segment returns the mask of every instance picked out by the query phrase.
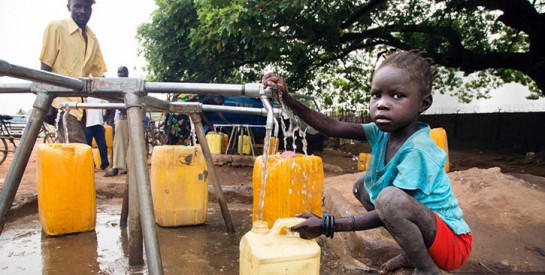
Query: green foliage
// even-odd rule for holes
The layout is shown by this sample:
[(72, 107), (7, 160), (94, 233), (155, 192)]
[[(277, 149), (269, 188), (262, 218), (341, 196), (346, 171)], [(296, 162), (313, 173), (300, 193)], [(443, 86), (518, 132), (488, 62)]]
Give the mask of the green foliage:
[[(438, 74), (434, 88), (439, 93), (454, 93), (463, 101), (486, 97), (489, 90), (507, 82), (519, 82), (531, 88), (537, 95), (543, 92), (537, 71), (542, 68), (545, 56), (531, 52), (531, 37), (526, 28), (516, 28), (517, 24), (506, 24), (503, 15), (511, 11), (494, 2), (465, 0), (409, 1), (360, 0), (352, 1), (328, 0), (280, 0), (276, 1), (246, 0), (156, 0), (157, 8), (149, 22), (138, 27), (138, 35), (143, 47), (142, 52), (148, 63), (149, 80), (158, 81), (219, 82), (232, 83), (259, 82), (266, 70), (274, 70), (286, 77), (291, 90), (317, 96), (323, 106), (347, 110), (367, 108), (370, 79), (376, 63), (383, 51), (394, 48), (423, 50), (436, 61)], [(526, 67), (511, 61), (509, 54), (523, 54), (532, 53), (536, 62)], [(545, 0), (536, 0), (530, 4), (525, 0), (517, 0), (505, 5), (519, 6), (529, 4), (538, 14), (543, 8)], [(531, 16), (521, 13), (517, 16)]]

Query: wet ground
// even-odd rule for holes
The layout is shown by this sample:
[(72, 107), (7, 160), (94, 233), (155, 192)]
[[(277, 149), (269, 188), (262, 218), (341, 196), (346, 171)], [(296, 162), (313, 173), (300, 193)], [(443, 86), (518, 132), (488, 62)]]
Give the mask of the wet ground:
[[(119, 220), (121, 209), (121, 199), (97, 200), (97, 222), (95, 231), (55, 237), (50, 237), (43, 233), (37, 213), (27, 215), (7, 224), (0, 240), (0, 274), (147, 274), (147, 266), (129, 267), (128, 260), (127, 228), (119, 226)], [(157, 227), (164, 270), (165, 274), (239, 274), (239, 242), (243, 235), (251, 229), (251, 204), (243, 203), (229, 203), (229, 208), (236, 230), (236, 234), (228, 234), (218, 204), (210, 202), (208, 210), (206, 224), (194, 226), (166, 228)], [(337, 257), (322, 248), (321, 274), (333, 274), (342, 272), (342, 268), (337, 265)]]
[[(464, 211), (464, 216), (474, 231), (474, 249), (468, 263), (454, 273), (474, 273), (511, 274), (515, 272), (531, 272), (545, 274), (544, 216), (545, 186), (543, 163), (515, 156), (494, 153), (452, 150), (450, 155), (453, 172), (449, 173), (452, 184)], [(126, 186), (126, 175), (109, 178), (103, 177), (103, 172), (95, 173), (97, 188), (97, 224), (96, 231), (59, 237), (46, 237), (42, 232), (37, 212), (36, 195), (36, 159), (33, 153), (22, 180), (12, 209), (18, 209), (8, 221), (0, 239), (0, 274), (147, 274), (147, 266), (129, 268), (126, 247), (126, 229), (119, 227), (120, 199)], [(200, 226), (172, 228), (158, 228), (164, 270), (166, 274), (238, 274), (239, 242), (242, 236), (250, 230), (251, 210), (252, 162), (244, 163), (233, 160), (222, 160), (217, 169), (224, 191), (237, 233), (228, 235), (217, 203), (209, 203), (207, 223)], [(366, 274), (374, 272), (353, 259), (358, 260), (376, 269), (399, 249), (392, 240), (380, 232), (367, 231), (363, 232), (335, 234), (335, 239), (317, 238), (322, 249), (320, 274)], [(354, 148), (350, 153), (339, 150), (325, 150), (323, 156), (326, 178), (325, 187), (335, 187), (337, 192), (324, 191), (326, 212), (334, 210), (338, 204), (350, 203), (344, 208), (338, 208), (335, 214), (341, 216), (360, 212), (361, 205), (354, 205), (351, 189), (356, 165), (354, 154), (365, 150)], [(7, 171), (9, 162), (0, 166), (0, 186)], [(406, 269), (394, 274), (411, 274), (412, 270)], [(486, 170), (473, 168), (501, 167)], [(338, 192), (341, 197), (332, 195)], [(347, 259), (347, 255), (356, 257)], [(212, 196), (209, 201), (216, 201)]]

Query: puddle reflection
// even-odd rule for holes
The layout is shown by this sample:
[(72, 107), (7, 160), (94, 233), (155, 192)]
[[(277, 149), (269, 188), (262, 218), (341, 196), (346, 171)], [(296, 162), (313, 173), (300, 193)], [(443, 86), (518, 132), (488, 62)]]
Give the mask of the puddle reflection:
[[(43, 233), (39, 220), (38, 214), (29, 215), (7, 224), (0, 238), (0, 274), (147, 274), (147, 266), (128, 267), (128, 256), (127, 229), (119, 226), (119, 218), (121, 210), (121, 199), (97, 200), (97, 221), (95, 231), (51, 237)], [(240, 239), (251, 227), (251, 205), (230, 204), (229, 208), (235, 224), (236, 234), (228, 234), (219, 207), (213, 203), (209, 203), (207, 224), (187, 227), (157, 228), (164, 271), (171, 274), (208, 274), (221, 272), (225, 274), (238, 274), (238, 247)]]

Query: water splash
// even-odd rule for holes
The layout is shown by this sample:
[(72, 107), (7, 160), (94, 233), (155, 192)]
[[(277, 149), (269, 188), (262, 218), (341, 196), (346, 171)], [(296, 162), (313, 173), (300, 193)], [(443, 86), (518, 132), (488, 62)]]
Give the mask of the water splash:
[(69, 113), (68, 111), (64, 111), (63, 117), (62, 117), (64, 133), (65, 137), (65, 144), (68, 145), (69, 143), (69, 138), (68, 129), (67, 120)]
[(59, 131), (58, 132), (59, 126), (59, 122), (61, 118), (61, 116), (62, 110), (59, 110), (56, 115), (55, 122), (55, 129), (56, 127), (55, 136), (55, 142), (59, 139), (59, 135), (58, 137)]
[[(307, 150), (306, 132), (308, 127), (302, 130), (301, 127), (301, 123), (299, 119), (284, 103), (280, 91), (276, 90), (279, 95), (278, 99), (281, 106), (281, 117), (280, 121), (282, 132), (284, 136), (284, 145), (288, 144), (287, 140), (290, 136), (293, 141), (292, 143), (293, 151), (296, 152), (297, 148), (296, 142), (298, 137), (302, 138), (303, 150), (305, 157), (308, 157)], [(263, 220), (263, 212), (265, 197), (265, 190), (267, 182), (268, 169), (267, 168), (272, 129), (267, 129), (264, 141), (262, 163), (260, 194), (259, 195), (257, 220)], [(296, 161), (294, 161), (291, 168), (294, 170), (297, 169), (303, 173), (303, 177), (306, 181), (307, 177), (305, 170), (300, 167), (296, 168)], [(284, 122), (289, 120), (289, 126)], [(307, 201), (302, 204), (308, 205)], [(291, 188), (288, 192), (292, 193)], [(275, 145), (273, 142), (273, 149)], [(276, 135), (275, 137), (275, 143), (276, 141)], [(292, 180), (292, 186), (293, 184), (293, 178)], [(307, 194), (305, 189), (305, 194)]]
[[(287, 107), (283, 102), (281, 96), (279, 96), (279, 102), (281, 106), (282, 116), (281, 122), (282, 130), (284, 137), (284, 144), (287, 144), (287, 140), (290, 136), (292, 139), (292, 143), (293, 151), (296, 152), (297, 148), (296, 142), (298, 138), (301, 138), (302, 143), (303, 147), (301, 148), (305, 156), (308, 156), (307, 147), (308, 143), (306, 139), (306, 134), (308, 127), (307, 125), (303, 130), (300, 119), (294, 114), (292, 110)], [(288, 127), (285, 122), (286, 120), (290, 121)]]

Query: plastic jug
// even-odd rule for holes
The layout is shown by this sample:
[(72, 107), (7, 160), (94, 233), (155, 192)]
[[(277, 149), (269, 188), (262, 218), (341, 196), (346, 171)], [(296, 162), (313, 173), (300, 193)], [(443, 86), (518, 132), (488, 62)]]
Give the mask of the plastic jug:
[(228, 147), (227, 149), (229, 142), (229, 136), (225, 133), (221, 133), (222, 137), (222, 153), (228, 154), (227, 153)]
[(271, 137), (269, 141), (269, 155), (277, 154), (275, 153), (278, 152), (279, 144), (279, 139), (274, 137)]
[[(266, 221), (271, 227), (277, 218), (283, 218), (294, 217), (296, 214), (304, 212), (312, 212), (318, 215), (322, 215), (322, 197), (324, 181), (324, 174), (322, 160), (319, 156), (305, 156), (301, 154), (296, 154), (295, 157), (290, 157), (284, 158), (280, 156), (276, 155), (268, 157), (267, 174), (261, 220)], [(259, 203), (262, 178), (262, 156), (258, 156), (254, 162), (253, 177), (253, 221), (257, 221), (259, 213)]]
[(48, 235), (60, 235), (94, 230), (96, 222), (96, 197), (93, 158), (90, 145), (76, 143), (68, 144), (39, 144), (37, 148), (37, 188), (39, 213), (40, 221), (44, 231)]
[[(101, 162), (100, 153), (98, 149), (99, 148), (93, 148), (92, 151), (95, 164), (95, 168), (97, 168), (97, 169), (101, 167)], [(107, 155), (109, 163), (109, 168), (112, 168), (113, 162), (113, 152), (112, 148), (107, 148)]]
[[(105, 132), (105, 136), (106, 144), (107, 148), (113, 148), (113, 131), (112, 126), (108, 125), (104, 125)], [(93, 137), (92, 144), (92, 148), (97, 148), (97, 145), (95, 140)]]
[(359, 171), (364, 171), (366, 170), (368, 166), (370, 161), (371, 155), (370, 153), (360, 153), (358, 157), (358, 160), (357, 167)]
[(200, 146), (165, 145), (155, 147), (151, 157), (150, 182), (156, 222), (161, 226), (169, 227), (176, 226), (202, 224), (206, 221), (208, 201), (208, 172), (204, 157)]
[(210, 132), (206, 134), (206, 138), (211, 152), (213, 154), (220, 154), (222, 153), (223, 137), (221, 133), (214, 132)]
[(315, 240), (305, 240), (300, 238), (297, 233), (288, 232), (290, 227), (304, 220), (299, 218), (287, 218), (277, 220), (270, 231), (265, 221), (260, 221), (254, 222), (252, 230), (247, 233), (242, 237), (239, 247), (240, 252), (239, 265), (239, 274), (243, 275), (250, 274), (319, 274), (320, 266), (320, 248)]
[(250, 155), (251, 153), (250, 140), (250, 136), (246, 135), (239, 135), (238, 140), (238, 152), (239, 154)]
[(447, 159), (445, 164), (444, 167), (445, 172), (449, 172), (450, 168), (449, 157), (448, 144), (446, 130), (445, 132), (444, 128), (438, 127), (440, 128), (434, 128), (430, 130), (430, 137), (434, 140), (438, 147), (439, 147), (445, 151), (447, 155)]

